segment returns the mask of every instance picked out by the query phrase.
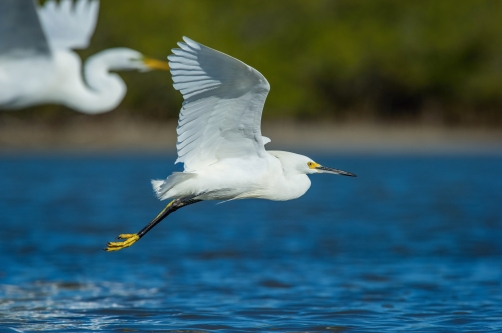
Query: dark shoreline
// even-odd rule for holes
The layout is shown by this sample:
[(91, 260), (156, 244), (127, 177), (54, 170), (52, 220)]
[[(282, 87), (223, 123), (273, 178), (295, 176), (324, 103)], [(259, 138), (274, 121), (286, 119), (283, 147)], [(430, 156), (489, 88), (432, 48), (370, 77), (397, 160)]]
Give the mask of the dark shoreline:
[[(452, 128), (439, 126), (421, 125), (344, 124), (322, 123), (302, 123), (287, 121), (265, 121), (262, 126), (262, 134), (273, 141), (267, 145), (267, 149), (274, 150), (314, 151), (340, 153), (441, 153), (471, 154), (502, 153), (502, 131), (498, 129), (476, 128)], [(57, 125), (38, 124), (33, 122), (18, 121), (0, 124), (0, 153), (68, 152), (73, 153), (152, 152), (175, 152), (176, 134), (176, 122), (156, 122), (124, 118), (101, 121), (82, 119)]]

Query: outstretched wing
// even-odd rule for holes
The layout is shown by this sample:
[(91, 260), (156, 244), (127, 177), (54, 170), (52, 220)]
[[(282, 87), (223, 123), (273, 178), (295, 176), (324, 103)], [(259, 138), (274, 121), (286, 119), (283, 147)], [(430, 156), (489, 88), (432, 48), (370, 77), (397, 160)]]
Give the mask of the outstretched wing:
[(184, 162), (185, 171), (195, 171), (225, 158), (255, 156), (262, 157), (266, 154), (260, 128), (261, 117), (266, 97), (270, 89), (269, 84), (263, 75), (251, 67), (234, 58), (198, 43), (184, 36), (184, 42), (177, 43), (181, 48), (172, 50), (173, 54), (168, 57), (175, 89), (180, 91), (185, 99), (180, 113), (177, 131), (178, 137), (177, 147), (178, 155), (177, 162)]
[(37, 57), (41, 56), (46, 57), (50, 56), (50, 50), (46, 39), (38, 18), (35, 6), (34, 0), (0, 0), (0, 57), (22, 58), (23, 57)]
[(88, 46), (96, 25), (99, 8), (99, 0), (93, 0), (61, 0), (59, 3), (54, 0), (48, 0), (42, 7), (38, 7), (38, 14), (44, 30), (48, 38), (51, 47), (55, 49), (74, 49), (85, 48)]

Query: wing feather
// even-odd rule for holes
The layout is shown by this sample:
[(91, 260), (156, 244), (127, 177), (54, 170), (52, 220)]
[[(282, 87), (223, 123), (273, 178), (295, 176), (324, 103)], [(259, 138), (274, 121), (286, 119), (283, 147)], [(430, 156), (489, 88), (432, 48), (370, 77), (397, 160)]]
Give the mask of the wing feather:
[(197, 56), (195, 54), (188, 52), (185, 51), (180, 49), (173, 49), (172, 51), (174, 55), (182, 56), (188, 59), (197, 59)]
[(57, 49), (73, 49), (86, 48), (89, 44), (91, 38), (96, 26), (99, 9), (99, 0), (65, 0), (60, 0), (59, 4), (54, 0), (47, 0), (44, 6), (38, 7), (38, 14), (43, 28), (52, 48)]
[(178, 157), (177, 162), (184, 162), (185, 171), (194, 171), (205, 167), (219, 160), (236, 157), (263, 157), (265, 153), (264, 142), (260, 128), (261, 117), (266, 97), (270, 89), (268, 82), (258, 71), (234, 58), (184, 37), (184, 42), (178, 42), (180, 49), (173, 49), (172, 54), (168, 58), (175, 89), (179, 90), (185, 99), (180, 113), (177, 131), (178, 137), (177, 143)]
[(51, 54), (49, 46), (41, 26), (36, 10), (34, 0), (0, 0), (0, 57), (17, 58), (25, 58), (40, 57), (49, 58)]

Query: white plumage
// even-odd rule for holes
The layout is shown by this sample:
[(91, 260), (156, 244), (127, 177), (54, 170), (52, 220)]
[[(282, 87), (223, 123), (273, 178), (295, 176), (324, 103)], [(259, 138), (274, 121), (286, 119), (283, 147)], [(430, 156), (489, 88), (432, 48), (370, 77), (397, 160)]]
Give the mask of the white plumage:
[(132, 245), (169, 214), (182, 207), (204, 200), (228, 200), (254, 198), (282, 201), (298, 198), (308, 190), (311, 184), (308, 174), (319, 173), (329, 173), (350, 176), (356, 176), (347, 172), (322, 166), (305, 156), (283, 151), (266, 151), (263, 145), (271, 140), (261, 135), (260, 124), (264, 103), (270, 87), (265, 77), (253, 68), (234, 58), (184, 37), (184, 42), (178, 43), (180, 48), (172, 50), (173, 54), (168, 57), (175, 88), (183, 94), (184, 100), (180, 113), (179, 122), (177, 130), (178, 138), (177, 146), (178, 156), (177, 162), (184, 162), (184, 172), (175, 172), (165, 180), (152, 180), (152, 187), (160, 200), (173, 199), (156, 218), (136, 234), (121, 234), (118, 238), (126, 241), (108, 243), (106, 251), (116, 251)]
[(185, 101), (180, 112), (179, 123), (177, 130), (178, 138), (177, 146), (178, 156), (177, 162), (183, 162), (187, 172), (200, 169), (214, 163), (220, 159), (237, 157), (265, 157), (265, 152), (260, 127), (261, 116), (266, 97), (270, 89), (268, 82), (258, 71), (236, 59), (197, 43), (185, 37), (185, 43), (179, 43), (180, 49), (173, 49), (173, 54), (168, 57), (175, 89), (179, 90), (183, 95)]
[(37, 11), (44, 31), (52, 48), (57, 49), (80, 49), (87, 48), (96, 26), (99, 9), (99, 1), (80, 0), (73, 4), (73, 0), (62, 0), (59, 4), (54, 0), (48, 0), (43, 7), (38, 7)]
[(14, 110), (34, 105), (49, 103), (62, 104), (79, 111), (92, 114), (106, 112), (113, 109), (122, 101), (127, 89), (121, 78), (110, 70), (131, 70), (168, 69), (167, 63), (145, 58), (140, 52), (126, 48), (109, 49), (98, 53), (89, 58), (83, 70), (80, 58), (72, 49), (87, 47), (96, 25), (99, 6), (99, 0), (62, 0), (58, 2), (51, 0), (47, 1), (44, 6), (35, 5), (34, 0), (1, 0), (0, 7), (0, 109)]

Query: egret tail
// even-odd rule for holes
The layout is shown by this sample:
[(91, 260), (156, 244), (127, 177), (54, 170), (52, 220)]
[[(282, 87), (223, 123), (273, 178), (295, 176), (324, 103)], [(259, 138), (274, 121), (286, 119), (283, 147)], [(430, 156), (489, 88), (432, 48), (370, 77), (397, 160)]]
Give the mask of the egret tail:
[(170, 214), (179, 209), (185, 206), (196, 203), (203, 200), (194, 199), (196, 196), (190, 196), (186, 197), (172, 200), (154, 219), (136, 234), (120, 234), (116, 239), (121, 239), (125, 241), (112, 242), (108, 242), (107, 246), (104, 250), (109, 252), (113, 251), (117, 251), (132, 245), (141, 238), (149, 231), (155, 226), (159, 223)]

